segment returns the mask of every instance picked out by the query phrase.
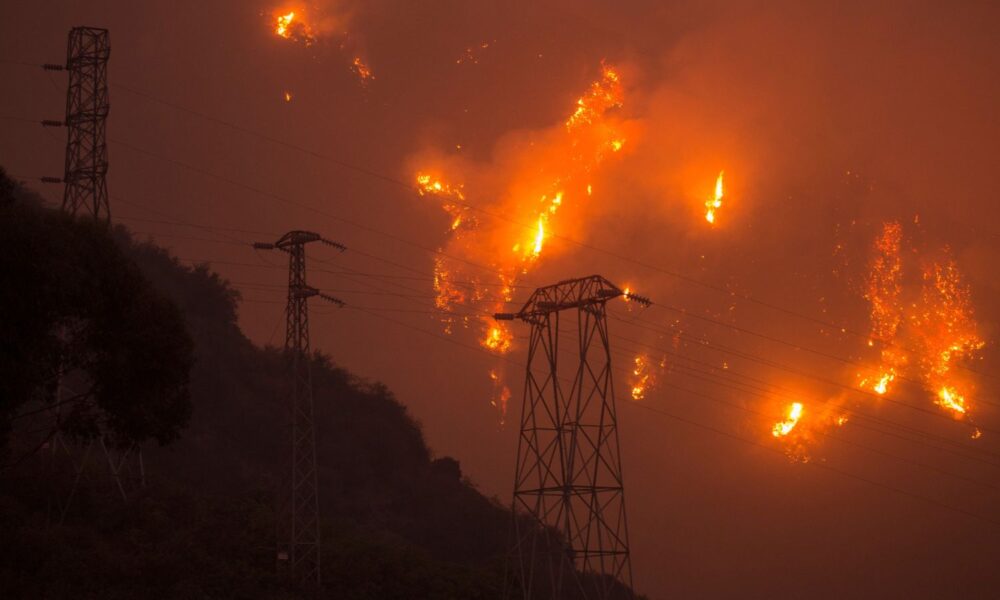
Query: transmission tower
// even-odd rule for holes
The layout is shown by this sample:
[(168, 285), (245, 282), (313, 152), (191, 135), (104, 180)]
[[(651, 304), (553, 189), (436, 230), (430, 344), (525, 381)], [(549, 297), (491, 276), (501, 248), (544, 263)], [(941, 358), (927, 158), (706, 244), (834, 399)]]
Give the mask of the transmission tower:
[[(98, 220), (111, 221), (106, 178), (108, 163), (106, 136), (106, 120), (109, 113), (107, 66), (110, 53), (109, 34), (107, 29), (88, 27), (74, 27), (69, 32), (66, 65), (43, 65), (46, 70), (68, 70), (67, 102), (64, 121), (42, 121), (45, 126), (65, 126), (67, 130), (67, 142), (65, 156), (63, 210), (74, 215), (82, 211)], [(57, 178), (42, 178), (48, 182), (56, 182)]]
[[(83, 213), (99, 221), (110, 222), (106, 176), (108, 169), (106, 138), (106, 120), (109, 113), (107, 66), (110, 54), (109, 34), (107, 28), (75, 27), (68, 33), (66, 65), (46, 64), (42, 68), (51, 71), (68, 71), (68, 81), (65, 120), (42, 120), (42, 126), (67, 127), (64, 177), (43, 177), (42, 181), (50, 183), (64, 183), (63, 211), (73, 215)], [(54, 407), (48, 416), (54, 420), (55, 431), (47, 445), (49, 467), (54, 470), (59, 467), (60, 454), (69, 465), (73, 482), (66, 496), (56, 492), (53, 500), (59, 523), (63, 522), (79, 489), (93, 468), (101, 469), (105, 462), (112, 484), (111, 489), (125, 501), (135, 489), (144, 486), (145, 475), (140, 446), (136, 443), (124, 448), (109, 443), (109, 439), (102, 430), (96, 439), (83, 442), (70, 440), (61, 435), (61, 407), (63, 391), (68, 387), (66, 379), (70, 374), (59, 372)], [(93, 452), (98, 445), (104, 460)], [(65, 340), (67, 332), (62, 328), (58, 334)]]
[[(526, 600), (538, 593), (555, 599), (572, 598), (598, 599), (631, 598), (632, 579), (605, 302), (625, 293), (602, 277), (594, 275), (537, 289), (518, 313), (496, 313), (496, 320), (520, 319), (531, 325), (513, 495), (514, 529), (514, 555), (521, 596)], [(560, 374), (560, 315), (566, 310), (575, 310), (578, 343), (564, 350), (566, 372)], [(648, 299), (630, 294), (629, 299), (648, 305)]]
[(286, 316), (285, 355), (289, 372), (288, 407), (290, 414), (291, 469), (287, 483), (280, 486), (277, 505), (277, 565), (299, 588), (318, 590), (321, 585), (321, 552), (313, 398), (310, 361), (310, 346), (308, 316), (308, 298), (316, 296), (343, 307), (343, 302), (307, 285), (305, 245), (312, 242), (324, 243), (343, 251), (345, 247), (309, 231), (291, 231), (273, 243), (253, 243), (254, 249), (281, 250), (289, 254), (289, 271)]

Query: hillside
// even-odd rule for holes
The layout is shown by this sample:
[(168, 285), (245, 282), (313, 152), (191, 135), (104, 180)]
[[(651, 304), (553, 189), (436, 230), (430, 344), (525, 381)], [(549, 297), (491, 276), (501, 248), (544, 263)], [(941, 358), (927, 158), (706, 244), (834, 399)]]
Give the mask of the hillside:
[[(207, 265), (186, 266), (154, 243), (136, 240), (126, 228), (97, 226), (44, 208), (42, 199), (12, 183), (0, 169), (0, 233), (31, 247), (7, 258), (4, 334), (13, 342), (6, 345), (5, 397), (0, 393), (3, 437), (0, 452), (0, 584), (4, 598), (299, 598), (300, 594), (274, 575), (274, 496), (288, 453), (280, 431), (287, 418), (283, 402), (286, 368), (280, 348), (255, 346), (238, 327), (240, 294)], [(417, 423), (385, 385), (362, 379), (337, 366), (332, 356), (312, 355), (325, 596), (350, 599), (499, 598), (502, 594), (511, 515), (497, 500), (485, 497), (463, 476), (457, 459), (432, 456)], [(83, 428), (63, 432), (86, 436), (100, 420), (125, 415), (120, 421), (141, 435), (147, 485), (124, 500), (112, 490), (98, 450), (60, 524), (61, 504), (70, 494), (73, 475), (68, 462), (52, 461), (51, 419), (44, 407), (53, 401), (52, 352), (63, 342), (53, 329), (91, 331), (98, 317), (116, 320), (127, 309), (135, 329), (117, 334), (131, 343), (127, 356), (96, 329), (112, 367), (105, 376), (113, 392), (121, 381), (151, 385), (172, 374), (168, 400), (125, 397), (100, 414), (104, 396), (98, 391)]]
[[(282, 405), (283, 365), (279, 349), (255, 347), (237, 327), (238, 294), (208, 266), (186, 267), (152, 243), (135, 241), (126, 229), (117, 227), (112, 234), (123, 254), (134, 261), (150, 284), (178, 306), (194, 345), (195, 362), (190, 374), (191, 416), (179, 439), (160, 448), (154, 441), (143, 446), (148, 486), (128, 503), (82, 486), (62, 527), (51, 527), (48, 516), (51, 497), (68, 491), (69, 481), (46, 476), (42, 450), (24, 457), (24, 433), (14, 429), (0, 476), (0, 582), (7, 598), (282, 598), (296, 595), (273, 577), (273, 494), (286, 452), (280, 441), (278, 425), (285, 419)], [(313, 364), (316, 408), (325, 587), (341, 598), (490, 598), (498, 596), (510, 514), (463, 479), (457, 460), (432, 457), (417, 423), (384, 385), (359, 379), (336, 365), (330, 357), (316, 354)], [(5, 194), (15, 197), (24, 210), (42, 211), (39, 199), (5, 181)]]

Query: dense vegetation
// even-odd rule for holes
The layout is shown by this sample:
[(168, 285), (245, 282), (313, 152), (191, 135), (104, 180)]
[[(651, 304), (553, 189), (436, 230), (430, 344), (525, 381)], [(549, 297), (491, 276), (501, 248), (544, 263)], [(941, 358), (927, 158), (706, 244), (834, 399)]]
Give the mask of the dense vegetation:
[[(163, 413), (163, 397), (128, 389), (130, 413), (159, 415), (155, 419), (126, 419), (121, 429), (139, 440), (156, 440), (143, 446), (148, 485), (125, 501), (97, 485), (82, 484), (61, 525), (53, 515), (53, 499), (67, 496), (72, 473), (46, 472), (47, 446), (36, 446), (37, 433), (15, 421), (0, 466), (0, 585), (4, 598), (298, 598), (299, 594), (274, 576), (273, 495), (286, 452), (275, 424), (285, 418), (281, 403), (284, 363), (278, 349), (256, 347), (242, 334), (236, 321), (240, 295), (206, 265), (187, 267), (153, 244), (135, 241), (126, 230), (81, 223), (40, 208), (38, 201), (0, 175), (3, 236), (16, 235), (27, 245), (37, 237), (47, 238), (47, 253), (26, 249), (4, 277), (6, 289), (33, 271), (46, 270), (89, 238), (101, 254), (79, 254), (78, 273), (58, 272), (75, 286), (93, 286), (92, 296), (101, 297), (113, 271), (131, 282), (120, 294), (141, 298), (145, 310), (131, 331), (109, 330), (107, 344), (134, 337), (141, 342), (161, 336), (177, 346), (127, 347), (136, 365), (152, 352), (177, 354), (161, 366), (167, 373), (190, 366), (189, 379), (170, 382), (194, 410)], [(485, 497), (464, 479), (456, 459), (432, 457), (414, 420), (384, 385), (361, 380), (335, 365), (328, 356), (313, 356), (321, 510), (323, 514), (323, 580), (328, 597), (351, 599), (436, 598), (498, 598), (501, 594), (510, 515), (496, 501)], [(48, 360), (51, 349), (13, 347), (4, 339), (5, 377), (37, 377), (23, 387), (45, 389), (44, 377), (14, 372), (22, 365)], [(167, 380), (125, 373), (124, 380), (162, 386)], [(43, 313), (34, 327), (48, 335), (53, 321)], [(175, 321), (183, 324), (184, 337), (163, 335)], [(3, 407), (3, 425), (24, 406)], [(120, 404), (98, 405), (99, 414), (114, 414)], [(38, 406), (46, 401), (21, 390), (16, 393)], [(22, 300), (8, 288), (0, 300), (15, 303)], [(23, 301), (18, 309), (30, 314), (31, 305)]]

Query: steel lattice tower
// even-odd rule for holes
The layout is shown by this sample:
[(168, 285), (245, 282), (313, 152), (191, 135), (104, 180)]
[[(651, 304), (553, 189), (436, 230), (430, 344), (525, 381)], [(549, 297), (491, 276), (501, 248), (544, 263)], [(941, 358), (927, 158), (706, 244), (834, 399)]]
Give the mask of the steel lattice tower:
[[(624, 293), (600, 275), (564, 281), (535, 291), (519, 313), (494, 315), (499, 320), (521, 319), (531, 325), (513, 495), (514, 529), (514, 555), (521, 594), (526, 600), (544, 590), (553, 599), (576, 597), (591, 599), (631, 598), (632, 577), (605, 302)], [(560, 374), (559, 317), (566, 310), (576, 310), (578, 344), (564, 351), (572, 353), (568, 373)], [(646, 304), (649, 300), (629, 294), (630, 298)], [(518, 517), (525, 512), (532, 518)]]
[[(106, 28), (74, 27), (68, 33), (66, 65), (52, 64), (43, 65), (44, 70), (68, 72), (68, 79), (65, 121), (43, 120), (42, 126), (67, 127), (64, 177), (42, 177), (43, 182), (65, 184), (62, 210), (73, 215), (81, 213), (100, 221), (110, 222), (110, 215), (106, 178), (108, 163), (106, 140), (106, 122), (109, 112), (107, 66), (110, 55), (109, 33)], [(60, 374), (56, 386), (56, 407), (48, 415), (54, 419), (56, 431), (48, 445), (50, 468), (55, 468), (59, 455), (63, 455), (72, 470), (73, 483), (65, 500), (56, 493), (53, 507), (58, 514), (58, 523), (64, 521), (75, 497), (89, 471), (105, 462), (112, 480), (113, 488), (125, 502), (134, 490), (144, 485), (145, 479), (141, 448), (137, 443), (121, 449), (110, 444), (102, 431), (97, 439), (81, 443), (64, 438), (60, 433), (60, 410), (58, 406), (65, 385), (64, 374)], [(97, 445), (102, 450), (104, 461), (92, 452)], [(59, 335), (65, 339), (66, 330), (61, 328)]]
[[(67, 140), (65, 158), (63, 210), (73, 214), (83, 211), (100, 220), (111, 221), (106, 180), (108, 165), (106, 135), (106, 120), (109, 113), (107, 66), (110, 53), (109, 34), (107, 29), (87, 27), (73, 27), (69, 33), (66, 66), (69, 75), (65, 121)], [(47, 69), (61, 70), (60, 66), (46, 65)], [(58, 124), (52, 121), (43, 124)]]
[(308, 298), (318, 296), (343, 307), (343, 302), (307, 285), (305, 244), (318, 241), (344, 250), (343, 245), (325, 239), (316, 233), (305, 231), (291, 231), (274, 243), (254, 243), (255, 249), (279, 249), (289, 254), (289, 270), (286, 315), (285, 355), (289, 372), (288, 407), (290, 414), (291, 467), (289, 480), (279, 490), (277, 506), (277, 557), (279, 569), (285, 570), (295, 584), (304, 589), (318, 589), (321, 584), (321, 549), (313, 398), (310, 362), (310, 346), (308, 312)]

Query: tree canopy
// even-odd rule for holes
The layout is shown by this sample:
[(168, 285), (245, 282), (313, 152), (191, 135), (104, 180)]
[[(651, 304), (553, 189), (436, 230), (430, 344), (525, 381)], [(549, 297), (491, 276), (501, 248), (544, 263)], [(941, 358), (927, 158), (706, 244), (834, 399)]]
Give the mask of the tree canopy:
[(154, 439), (163, 444), (175, 440), (190, 417), (189, 374), (193, 361), (193, 345), (178, 307), (151, 286), (131, 259), (123, 253), (107, 225), (43, 208), (38, 201), (15, 185), (0, 170), (0, 235), (5, 247), (0, 254), (0, 340), (0, 441), (4, 446), (13, 422), (20, 415), (60, 404), (60, 429), (70, 435), (85, 438), (103, 434), (122, 444)]

